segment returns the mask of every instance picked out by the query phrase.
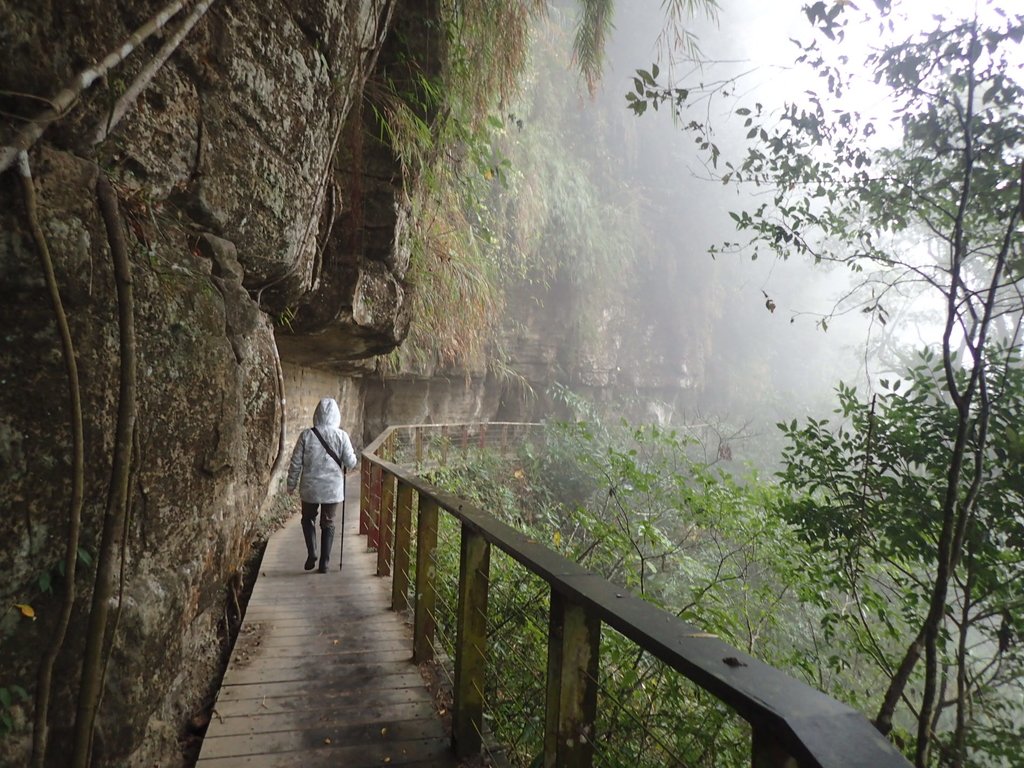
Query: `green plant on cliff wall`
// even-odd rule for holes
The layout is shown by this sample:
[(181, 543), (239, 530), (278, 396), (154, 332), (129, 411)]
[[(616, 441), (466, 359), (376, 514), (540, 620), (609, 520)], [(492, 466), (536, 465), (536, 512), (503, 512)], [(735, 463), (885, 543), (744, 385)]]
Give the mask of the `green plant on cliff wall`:
[(405, 346), (384, 363), (388, 366), (428, 370), (438, 365), (483, 369), (504, 304), (488, 199), (508, 170), (492, 138), (502, 122), (490, 115), (490, 109), (511, 96), (525, 60), (530, 17), (536, 5), (500, 0), (442, 3), (442, 70), (436, 75), (417, 69), (401, 71), (386, 82), (367, 87), (372, 108), (383, 135), (401, 160), (408, 187), (410, 264), (407, 279), (413, 322)]
[[(605, 313), (645, 245), (651, 228), (643, 222), (640, 195), (621, 178), (622, 168), (606, 161), (625, 133), (624, 118), (601, 107), (574, 109), (566, 106), (587, 98), (580, 88), (581, 75), (590, 87), (601, 67), (603, 45), (613, 3), (608, 0), (579, 0), (577, 15), (559, 3), (496, 0), (442, 3), (444, 59), (439, 74), (397, 69), (394, 79), (369, 87), (370, 99), (382, 133), (402, 160), (409, 186), (411, 264), (407, 276), (412, 322), (406, 343), (383, 362), (384, 369), (430, 371), (440, 365), (478, 372), (501, 368), (501, 325), (506, 304), (523, 291), (560, 306), (583, 345), (607, 320)], [(676, 39), (686, 35), (681, 23), (684, 15), (715, 6), (702, 0), (666, 0), (666, 36)], [(577, 68), (567, 67), (571, 50)]]
[[(384, 363), (386, 368), (430, 370), (439, 365), (483, 371), (501, 354), (496, 344), (508, 289), (520, 281), (602, 284), (630, 247), (628, 231), (617, 211), (629, 211), (629, 205), (612, 206), (598, 188), (602, 182), (581, 159), (563, 151), (568, 125), (542, 124), (522, 138), (523, 121), (512, 112), (517, 102), (517, 84), (548, 78), (555, 58), (561, 54), (562, 77), (572, 77), (563, 66), (571, 44), (566, 34), (543, 48), (539, 75), (530, 35), (543, 24), (534, 12), (545, 4), (476, 0), (444, 5), (444, 66), (436, 77), (418, 70), (367, 89), (382, 133), (401, 159), (410, 184), (408, 204), (411, 211), (409, 290), (412, 321), (407, 342)], [(506, 155), (517, 154), (515, 166)]]
[(30, 697), (26, 690), (21, 686), (16, 684), (11, 684), (0, 688), (0, 737), (14, 730), (15, 724), (14, 719), (11, 713), (12, 708), (18, 703), (26, 703), (30, 701)]

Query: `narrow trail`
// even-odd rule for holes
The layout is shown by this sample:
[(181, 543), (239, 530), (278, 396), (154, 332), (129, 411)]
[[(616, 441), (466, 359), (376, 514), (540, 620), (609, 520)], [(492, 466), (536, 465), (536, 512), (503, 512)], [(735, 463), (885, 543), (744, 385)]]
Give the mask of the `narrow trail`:
[[(444, 727), (417, 666), (412, 663), (412, 632), (399, 613), (391, 612), (390, 580), (376, 577), (376, 554), (366, 550), (366, 537), (358, 535), (359, 501), (359, 473), (353, 473), (348, 483), (344, 537), (336, 536), (331, 569), (326, 575), (302, 570), (305, 556), (297, 513), (270, 539), (216, 703), (196, 767), (202, 768), (301, 766), (305, 768), (402, 766), (443, 767), (457, 765)], [(338, 549), (344, 541), (343, 570), (338, 571)]]

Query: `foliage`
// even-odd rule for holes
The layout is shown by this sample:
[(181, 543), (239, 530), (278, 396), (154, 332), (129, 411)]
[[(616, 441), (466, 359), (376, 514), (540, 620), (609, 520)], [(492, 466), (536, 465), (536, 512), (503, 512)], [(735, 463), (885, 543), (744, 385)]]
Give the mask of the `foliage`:
[(24, 704), (30, 701), (30, 696), (22, 686), (15, 684), (0, 687), (0, 737), (4, 736), (14, 730), (16, 726), (11, 710), (20, 704)]
[[(386, 365), (428, 371), (436, 367), (499, 371), (505, 368), (502, 324), (506, 307), (529, 297), (562, 308), (574, 334), (597, 333), (611, 297), (632, 277), (632, 267), (650, 234), (638, 197), (607, 160), (622, 137), (622, 126), (599, 110), (572, 109), (572, 102), (581, 100), (576, 76), (564, 63), (575, 29), (577, 63), (591, 85), (596, 82), (613, 2), (581, 0), (576, 21), (541, 1), (476, 0), (443, 5), (444, 63), (439, 73), (396, 73), (390, 81), (370, 90), (378, 121), (403, 162), (410, 185), (411, 264), (408, 276), (411, 323), (408, 340)], [(672, 40), (683, 33), (686, 13), (713, 5), (702, 0), (669, 0), (665, 3), (666, 27)], [(585, 37), (587, 53), (578, 49)]]
[[(580, 12), (572, 47), (574, 59), (578, 64), (591, 95), (595, 93), (602, 74), (606, 41), (612, 32), (615, 6), (614, 0), (579, 0)], [(688, 28), (689, 19), (702, 14), (714, 19), (718, 9), (717, 0), (662, 0), (664, 15), (663, 30), (657, 41), (657, 46), (671, 63), (681, 54), (696, 58), (700, 53), (696, 37)]]
[[(866, 648), (891, 678), (875, 720), (886, 733), (901, 699), (917, 725), (908, 735), (917, 765), (964, 765), (978, 740), (972, 734), (990, 689), (971, 659), (976, 633), (993, 630), (993, 616), (984, 630), (972, 622), (971, 605), (977, 597), (1001, 599), (989, 591), (992, 562), (1016, 568), (1008, 531), (990, 542), (977, 540), (981, 531), (994, 531), (993, 516), (1017, 517), (1020, 506), (986, 508), (1002, 488), (1004, 433), (1017, 434), (997, 399), (1012, 398), (1014, 368), (991, 342), (1018, 348), (1024, 307), (1021, 290), (1023, 257), (1019, 227), (1024, 214), (1022, 85), (1015, 53), (1024, 36), (1024, 17), (982, 2), (962, 17), (934, 16), (932, 30), (893, 41), (886, 33), (896, 28), (889, 3), (879, 3), (875, 24), (884, 44), (866, 60), (891, 109), (896, 132), (889, 131), (885, 116), (864, 115), (844, 105), (856, 83), (841, 46), (852, 26), (853, 4), (815, 2), (804, 11), (823, 38), (802, 46), (798, 62), (807, 65), (825, 87), (775, 112), (758, 102), (733, 107), (750, 143), (741, 160), (726, 160), (705, 117), (683, 121), (723, 183), (748, 184), (767, 193), (754, 209), (732, 212), (738, 230), (749, 238), (743, 243), (725, 243), (724, 250), (764, 249), (783, 258), (794, 255), (843, 264), (864, 277), (857, 307), (884, 326), (890, 321), (890, 300), (909, 283), (934, 293), (941, 307), (937, 386), (918, 371), (908, 372), (920, 401), (884, 397), (877, 414), (841, 389), (841, 406), (862, 421), (828, 439), (820, 422), (810, 422), (806, 436), (790, 424), (790, 436), (799, 441), (801, 483), (811, 489), (831, 487), (826, 527), (809, 525), (811, 518), (796, 517), (822, 548), (844, 542), (846, 587), (856, 588), (858, 606), (884, 622), (878, 632), (900, 642), (901, 651)], [(721, 93), (658, 85), (654, 72), (641, 73), (628, 103), (635, 113), (668, 102), (681, 111), (698, 93), (707, 98)], [(917, 520), (918, 528), (893, 528), (892, 515), (868, 515), (869, 492), (893, 499), (887, 511)], [(883, 558), (885, 573), (858, 567), (860, 550)], [(871, 486), (876, 448), (894, 460)], [(830, 475), (844, 460), (862, 468), (844, 478)], [(873, 435), (872, 426), (887, 430), (891, 424), (906, 432), (902, 444), (894, 434)], [(955, 709), (951, 730), (941, 718), (950, 695)], [(956, 660), (952, 682), (942, 674), (951, 653)], [(912, 678), (922, 657), (920, 678)], [(840, 45), (834, 60), (829, 45)]]
[[(544, 450), (524, 449), (515, 465), (485, 456), (463, 468), (442, 470), (434, 477), (442, 485), (603, 576), (771, 663), (791, 670), (830, 693), (864, 705), (873, 670), (856, 662), (843, 666), (829, 660), (845, 656), (846, 627), (836, 629), (827, 648), (817, 631), (823, 609), (805, 597), (822, 589), (818, 578), (827, 561), (798, 541), (793, 528), (773, 512), (782, 501), (778, 487), (756, 481), (741, 484), (702, 462), (703, 447), (679, 433), (653, 426), (606, 425), (597, 420), (581, 419), (549, 426)], [(749, 762), (748, 727), (719, 702), (609, 629), (602, 636), (599, 726), (594, 749), (607, 764), (741, 765)], [(516, 660), (496, 665), (500, 675), (487, 702), (499, 743), (515, 745), (516, 763), (527, 764), (539, 748), (542, 718), (523, 702), (543, 700), (538, 690), (528, 695), (527, 669), (542, 668), (546, 639), (545, 584), (526, 583), (519, 565), (492, 560), (492, 625), (487, 642), (498, 659)], [(570, 396), (566, 398), (587, 410), (588, 404)]]
[[(902, 638), (920, 626), (928, 612), (932, 561), (942, 525), (942, 508), (933, 491), (944, 484), (957, 416), (941, 389), (942, 367), (933, 353), (926, 353), (905, 380), (882, 381), (882, 393), (865, 402), (851, 386), (838, 387), (840, 425), (821, 420), (779, 425), (789, 440), (782, 481), (796, 495), (784, 512), (827, 565), (820, 576), (830, 589), (819, 602), (826, 634), (842, 624), (855, 637), (857, 652), (888, 678), (896, 674), (892, 659), (901, 652)], [(980, 747), (992, 759), (1019, 744), (1024, 670), (1024, 618), (1019, 590), (1015, 586), (1024, 576), (1024, 488), (1021, 462), (1024, 446), (1016, 425), (1024, 403), (1024, 370), (1016, 365), (1000, 370), (991, 380), (993, 439), (984, 449), (984, 480), (965, 534), (966, 552), (955, 575), (940, 644), (942, 690), (936, 720), (953, 723), (962, 699), (971, 701), (962, 714), (965, 742), (973, 756)], [(946, 727), (937, 734), (943, 754), (955, 755), (954, 730)], [(848, 595), (849, 602), (837, 606), (827, 594)], [(897, 733), (901, 741), (913, 741), (911, 733)]]
[[(477, 369), (484, 365), (503, 302), (495, 270), (493, 238), (488, 230), (485, 200), (492, 184), (499, 183), (507, 165), (493, 147), (492, 135), (498, 122), (486, 119), (496, 94), (507, 99), (525, 55), (527, 15), (520, 2), (477, 2), (445, 5), (441, 26), (444, 45), (441, 72), (431, 73), (414, 64), (413, 56), (406, 57), (384, 85), (369, 89), (377, 123), (401, 161), (408, 188), (410, 265), (408, 275), (411, 323), (408, 341), (392, 363), (423, 369), (458, 364)], [(495, 37), (484, 24), (502, 22), (508, 34)]]

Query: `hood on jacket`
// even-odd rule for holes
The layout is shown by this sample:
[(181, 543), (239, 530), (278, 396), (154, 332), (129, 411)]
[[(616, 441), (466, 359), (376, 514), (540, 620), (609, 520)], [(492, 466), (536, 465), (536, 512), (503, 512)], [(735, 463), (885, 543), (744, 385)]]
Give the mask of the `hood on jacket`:
[(325, 426), (339, 428), (341, 423), (339, 406), (333, 398), (322, 398), (316, 407), (313, 419), (313, 424), (316, 428)]

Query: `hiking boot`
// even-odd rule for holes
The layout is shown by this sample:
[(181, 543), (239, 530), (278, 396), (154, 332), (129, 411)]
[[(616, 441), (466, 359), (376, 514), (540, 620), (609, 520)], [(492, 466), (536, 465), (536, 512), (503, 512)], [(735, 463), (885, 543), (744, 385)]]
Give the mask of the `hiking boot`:
[(335, 530), (333, 525), (330, 525), (321, 527), (321, 539), (319, 567), (319, 572), (326, 573), (330, 562), (330, 558), (334, 535)]

